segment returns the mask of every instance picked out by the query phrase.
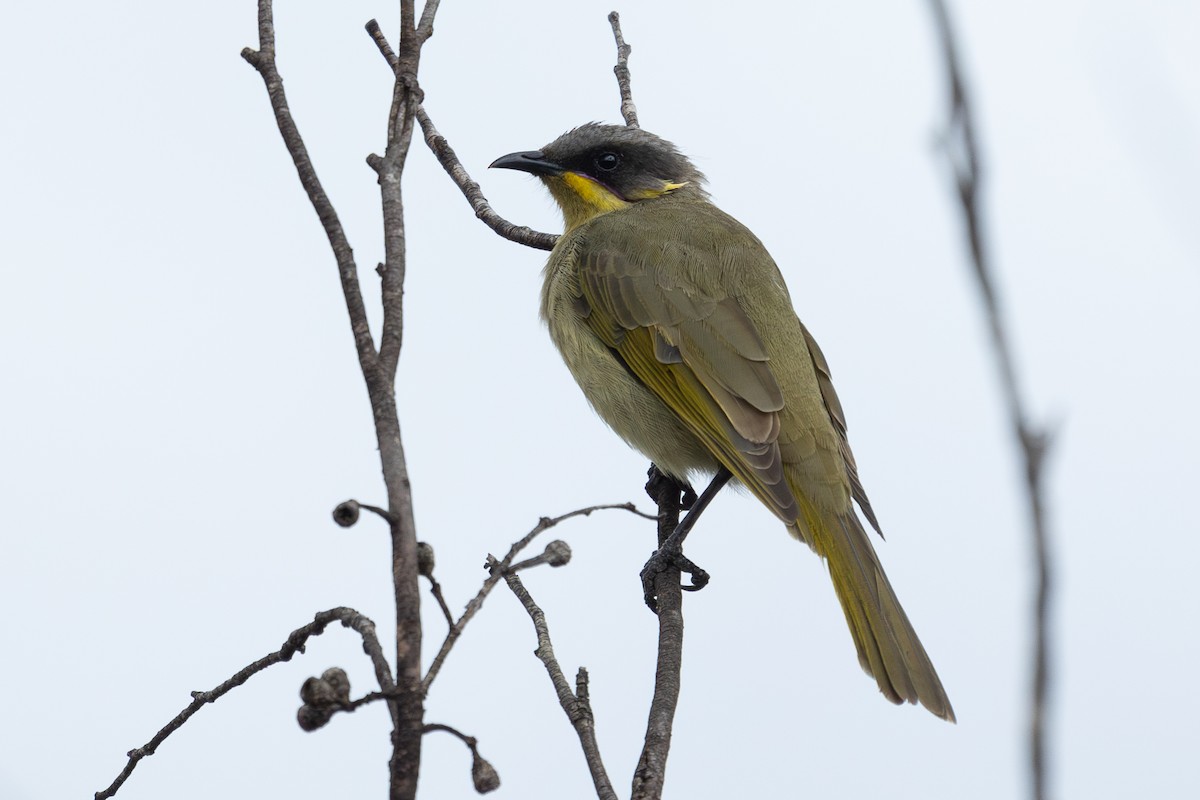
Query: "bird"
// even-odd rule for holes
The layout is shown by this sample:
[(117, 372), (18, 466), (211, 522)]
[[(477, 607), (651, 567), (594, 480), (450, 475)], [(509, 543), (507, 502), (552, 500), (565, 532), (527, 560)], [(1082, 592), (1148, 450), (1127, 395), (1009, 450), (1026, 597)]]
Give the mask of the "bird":
[(563, 214), (564, 226), (542, 274), (541, 315), (567, 367), (596, 413), (623, 439), (682, 485), (695, 475), (731, 475), (826, 562), (861, 664), (890, 702), (920, 704), (942, 720), (956, 721), (939, 676), (897, 598), (858, 513), (882, 536), (849, 444), (845, 417), (825, 356), (795, 311), (784, 278), (764, 245), (750, 230), (711, 202), (703, 173), (670, 142), (639, 127), (590, 123), (571, 129), (539, 150), (515, 152), (496, 159), (490, 167), (522, 171), (541, 179)]

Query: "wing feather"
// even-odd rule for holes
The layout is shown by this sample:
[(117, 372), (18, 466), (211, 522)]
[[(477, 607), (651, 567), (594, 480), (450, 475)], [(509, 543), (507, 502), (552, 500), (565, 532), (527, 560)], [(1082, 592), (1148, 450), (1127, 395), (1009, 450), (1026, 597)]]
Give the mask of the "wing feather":
[(855, 459), (849, 444), (844, 411), (833, 385), (829, 366), (822, 351), (814, 338), (805, 326), (801, 323), (801, 328), (816, 370), (819, 386), (824, 403), (838, 436), (840, 450), (847, 472), (851, 488), (851, 495), (875, 531), (882, 537), (882, 531), (858, 474)]
[[(587, 320), (593, 331), (618, 354), (632, 373), (670, 407), (732, 473), (781, 518), (791, 523), (799, 509), (786, 479), (778, 443), (783, 397), (758, 332), (736, 298), (706, 293), (680, 279), (686, 270), (647, 268), (613, 247), (584, 251), (580, 257), (580, 290), (589, 309)], [(671, 275), (671, 285), (664, 285), (661, 276)], [(672, 251), (664, 251), (663, 258), (672, 257)]]

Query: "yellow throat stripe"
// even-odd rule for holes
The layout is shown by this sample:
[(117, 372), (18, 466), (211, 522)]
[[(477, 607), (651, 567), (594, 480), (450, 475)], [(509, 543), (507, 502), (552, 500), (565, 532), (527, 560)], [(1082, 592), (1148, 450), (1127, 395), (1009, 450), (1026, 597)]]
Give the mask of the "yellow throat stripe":
[[(593, 179), (580, 173), (567, 171), (557, 176), (566, 190), (556, 191), (555, 181), (547, 181), (549, 188), (563, 210), (569, 230), (597, 216), (628, 207), (631, 203)], [(688, 184), (663, 181), (661, 189), (645, 189), (632, 196), (632, 200), (643, 200), (661, 196)]]
[(587, 207), (593, 210), (593, 216), (621, 209), (629, 205), (629, 203), (602, 185), (592, 179), (577, 173), (568, 171), (561, 175), (562, 180), (573, 190)]

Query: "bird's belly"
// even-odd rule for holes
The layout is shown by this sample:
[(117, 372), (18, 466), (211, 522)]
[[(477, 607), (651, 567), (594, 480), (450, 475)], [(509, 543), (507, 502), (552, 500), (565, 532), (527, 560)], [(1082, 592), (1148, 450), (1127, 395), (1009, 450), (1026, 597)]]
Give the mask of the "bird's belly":
[(551, 337), (579, 386), (597, 414), (630, 445), (651, 460), (664, 472), (685, 480), (691, 473), (714, 473), (719, 464), (699, 440), (664, 403), (630, 373), (612, 350), (597, 337), (570, 304), (548, 308), (547, 320)]

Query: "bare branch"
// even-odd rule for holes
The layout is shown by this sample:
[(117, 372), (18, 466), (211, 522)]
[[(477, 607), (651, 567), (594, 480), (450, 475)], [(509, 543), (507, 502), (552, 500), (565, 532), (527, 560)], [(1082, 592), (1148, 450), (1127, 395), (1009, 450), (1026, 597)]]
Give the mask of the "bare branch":
[(416, 39), (419, 47), (432, 36), (433, 30), (434, 18), (437, 12), (441, 0), (426, 0), (423, 9), (421, 17), (416, 30)]
[[(669, 569), (658, 573), (654, 580), (659, 626), (659, 639), (655, 687), (649, 714), (644, 745), (633, 779), (632, 800), (657, 800), (662, 796), (675, 712), (681, 686), (683, 628), (681, 574), (678, 569)], [(658, 539), (660, 547), (674, 531), (679, 522), (682, 486), (673, 479), (664, 475), (652, 464), (646, 490), (658, 506)]]
[(516, 556), (541, 533), (571, 518), (589, 515), (597, 511), (614, 509), (621, 510), (649, 519), (658, 518), (639, 511), (633, 503), (599, 505), (576, 510), (554, 518), (541, 518), (536, 526), (524, 537), (513, 544), (503, 560), (498, 563), (498, 569), (489, 570), (489, 575), (474, 598), (469, 602), (463, 614), (451, 628), (422, 682), (422, 693), (427, 694), (430, 686), (440, 670), (446, 658), (468, 623), (480, 609), (487, 596), (512, 564)]
[(447, 604), (441, 589), (440, 583), (431, 577), (429, 580), (431, 584), (430, 590), (443, 613), (448, 625), (453, 627), (454, 623), (454, 618)]
[(275, 59), (275, 41), (271, 0), (258, 0), (259, 49), (244, 48), (241, 55), (261, 76), (266, 87), (279, 130), (294, 164), (303, 187), (322, 224), (336, 260), (360, 364), (364, 374), (378, 370), (378, 363), (360, 288), (353, 253), (338, 216), (317, 175), (290, 110)]
[(395, 74), (400, 72), (400, 65), (398, 57), (387, 40), (376, 19), (370, 19), (364, 27)]
[[(405, 235), (400, 180), (413, 129), (412, 111), (420, 53), (413, 0), (401, 1), (401, 36), (392, 104), (389, 115), (387, 148), (383, 157), (370, 160), (378, 175), (383, 206), (385, 261), (382, 271), (383, 324), (378, 354), (370, 334), (352, 253), (337, 217), (317, 178), (290, 113), (275, 62), (275, 42), (271, 0), (259, 0), (259, 51), (243, 50), (243, 56), (264, 79), (281, 134), (295, 163), (300, 179), (321, 219), (337, 260), (359, 359), (371, 404), (388, 504), (387, 511), (391, 535), (396, 629), (396, 682), (400, 688), (393, 706), (397, 711), (390, 765), (391, 798), (409, 800), (415, 797), (420, 764), (421, 727), (424, 713), (421, 688), (421, 652), (420, 593), (417, 568), (417, 545), (412, 496), (395, 400), (394, 379), (402, 340), (405, 263)], [(390, 50), (381, 32), (373, 36), (386, 57)], [(430, 31), (436, 5), (426, 7)]]
[(1048, 625), (1053, 582), (1043, 471), (1050, 436), (1030, 421), (998, 295), (994, 285), (990, 257), (985, 241), (980, 196), (983, 175), (970, 104), (948, 11), (943, 0), (930, 0), (941, 42), (949, 82), (951, 111), (943, 143), (946, 157), (953, 169), (975, 275), (979, 287), (1011, 427), (1024, 461), (1024, 475), (1036, 569), (1034, 612), (1034, 659), (1031, 692), (1029, 741), (1032, 798), (1042, 800), (1047, 796), (1047, 750), (1045, 735), (1051, 659)]
[[(380, 274), (383, 311), (383, 322), (380, 340), (379, 361), (390, 383), (394, 382), (403, 336), (403, 287), (406, 270), (406, 232), (402, 195), (401, 178), (410, 147), (413, 128), (412, 108), (417, 54), (400, 59), (393, 86), (393, 95), (388, 118), (387, 145), (383, 158), (368, 160), (377, 173), (384, 225), (384, 247), (385, 257)], [(401, 49), (406, 49), (402, 38)]]
[(389, 114), (387, 148), (383, 157), (372, 154), (366, 161), (378, 175), (384, 219), (385, 261), (377, 270), (382, 278), (384, 317), (379, 359), (390, 380), (394, 380), (403, 335), (403, 289), (406, 243), (400, 180), (410, 146), (414, 122), (414, 106), (421, 102), (423, 94), (416, 79), (422, 45), (432, 34), (433, 21), (438, 7), (438, 0), (426, 3), (419, 26), (414, 20), (412, 0), (401, 3), (401, 55), (395, 53), (376, 20), (367, 21), (366, 29), (395, 75), (392, 103)]
[(480, 187), (463, 166), (446, 138), (439, 133), (422, 105), (417, 104), (414, 113), (423, 131), (425, 140), (439, 162), (470, 204), (476, 216), (499, 235), (514, 242), (536, 249), (551, 250), (558, 239), (557, 235), (535, 231), (525, 226), (516, 225), (498, 215), (484, 196)]
[[(263, 657), (237, 672), (227, 680), (207, 692), (192, 692), (193, 701), (144, 745), (129, 751), (127, 765), (108, 788), (95, 794), (96, 800), (105, 800), (115, 795), (142, 759), (154, 754), (159, 746), (205, 705), (214, 702), (258, 673), (277, 663), (289, 661), (297, 652), (302, 652), (308, 639), (322, 634), (327, 626), (335, 621), (358, 632), (363, 640), (363, 649), (371, 659), (381, 689), (385, 692), (394, 691), (395, 687), (390, 669), (375, 632), (374, 622), (353, 609), (341, 607), (318, 613), (312, 622), (292, 632), (278, 650)], [(397, 714), (394, 704), (388, 703), (394, 721)]]
[(561, 706), (577, 733), (598, 797), (602, 800), (616, 800), (617, 796), (606, 773), (595, 736), (595, 724), (586, 689), (587, 681), (587, 672), (581, 669), (577, 682), (582, 681), (585, 690), (578, 694), (572, 691), (555, 656), (550, 635), (544, 614), (534, 601), (515, 572), (503, 569), (501, 562), (489, 558), (489, 566), (494, 574), (503, 574), (506, 583), (524, 606), (532, 621), (537, 635), (538, 645), (535, 655), (542, 661), (553, 684)]
[(631, 81), (631, 74), (627, 64), (632, 48), (624, 40), (620, 24), (619, 12), (613, 11), (608, 16), (617, 48), (618, 59), (614, 71), (618, 84), (621, 100), (621, 113), (627, 127), (640, 128), (636, 107), (632, 98)]

